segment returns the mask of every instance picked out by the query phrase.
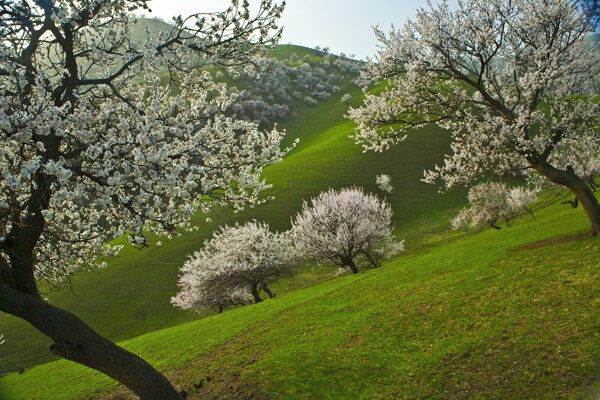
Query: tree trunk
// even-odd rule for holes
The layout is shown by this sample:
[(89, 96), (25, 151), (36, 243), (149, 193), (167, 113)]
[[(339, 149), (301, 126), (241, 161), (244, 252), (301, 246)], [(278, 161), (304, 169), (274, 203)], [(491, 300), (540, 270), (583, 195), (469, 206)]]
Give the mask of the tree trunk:
[(356, 265), (353, 260), (354, 259), (347, 259), (345, 262), (346, 266), (347, 266), (352, 270), (353, 274), (355, 274), (359, 273), (359, 271)]
[(253, 283), (251, 286), (251, 293), (254, 298), (256, 304), (262, 301), (261, 297), (259, 295), (258, 287), (258, 283)]
[(50, 348), (51, 352), (67, 359), (97, 370), (124, 384), (143, 400), (181, 400), (180, 396), (167, 379), (144, 360), (120, 347), (99, 335), (82, 321), (71, 313), (51, 305), (36, 296), (22, 293), (0, 282), (0, 310), (23, 319), (27, 321), (55, 342)]
[(274, 298), (274, 296), (272, 292), (268, 288), (266, 284), (263, 284), (261, 288), (262, 290), (266, 292), (270, 299)]
[(363, 253), (366, 257), (371, 265), (375, 268), (377, 268), (381, 267), (381, 264), (377, 263), (375, 260), (368, 251), (363, 251)]
[(572, 167), (568, 166), (566, 170), (558, 169), (545, 162), (535, 165), (536, 170), (553, 182), (562, 185), (571, 189), (574, 194), (586, 213), (591, 226), (590, 236), (598, 236), (600, 233), (600, 204), (592, 191), (586, 182), (576, 175)]

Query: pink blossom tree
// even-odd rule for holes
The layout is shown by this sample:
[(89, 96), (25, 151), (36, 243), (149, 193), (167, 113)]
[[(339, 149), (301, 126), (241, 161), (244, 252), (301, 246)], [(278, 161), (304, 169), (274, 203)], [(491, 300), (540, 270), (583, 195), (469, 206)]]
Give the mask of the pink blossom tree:
[(353, 258), (362, 253), (372, 260), (369, 251), (392, 236), (392, 223), (391, 218), (393, 213), (388, 203), (378, 199), (374, 194), (365, 194), (361, 188), (352, 187), (342, 189), (338, 191), (331, 189), (312, 199), (310, 205), (305, 201), (302, 209), (292, 221), (292, 239), (300, 254), (330, 262), (337, 266), (350, 268), (354, 274), (359, 272)]

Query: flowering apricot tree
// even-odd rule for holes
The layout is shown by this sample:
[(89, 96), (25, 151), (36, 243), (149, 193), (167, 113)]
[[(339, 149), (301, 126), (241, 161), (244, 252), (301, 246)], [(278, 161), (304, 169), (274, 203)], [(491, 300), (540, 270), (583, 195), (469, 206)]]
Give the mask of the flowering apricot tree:
[(600, 234), (600, 205), (583, 178), (574, 168), (577, 152), (572, 150), (577, 142), (597, 143), (600, 118), (600, 105), (594, 98), (600, 70), (600, 54), (583, 41), (593, 27), (592, 20), (571, 0), (468, 0), (459, 3), (454, 12), (445, 1), (418, 12), (416, 21), (407, 23), (402, 30), (394, 30), (388, 35), (376, 30), (382, 48), (375, 62), (370, 64), (369, 76), (388, 79), (390, 85), (379, 94), (368, 94), (362, 107), (350, 110), (349, 116), (358, 123), (356, 138), (365, 148), (380, 151), (403, 139), (408, 134), (418, 134), (418, 128), (434, 122), (452, 133), (451, 154), (447, 156), (443, 165), (425, 173), (425, 182), (442, 181), (447, 188), (468, 184), (483, 174), (530, 170), (557, 184), (570, 188), (578, 198), (589, 218), (592, 236)]
[(223, 114), (233, 100), (224, 85), (215, 83), (204, 68), (211, 64), (260, 66), (263, 46), (278, 39), (280, 32), (275, 23), (284, 6), (263, 0), (257, 12), (251, 14), (248, 3), (235, 0), (225, 12), (174, 19), (171, 31), (153, 34), (147, 30), (145, 42), (135, 42), (131, 35), (133, 11), (148, 8), (148, 0), (7, 0), (0, 2), (0, 220), (0, 310), (26, 320), (53, 340), (52, 353), (98, 370), (125, 384), (143, 399), (173, 399), (179, 396), (167, 380), (143, 360), (106, 340), (73, 315), (40, 299), (36, 281), (43, 278), (58, 283), (82, 267), (99, 264), (100, 256), (118, 251), (108, 243), (112, 238), (126, 234), (134, 245), (147, 245), (143, 231), (168, 236), (177, 229), (191, 229), (189, 218), (198, 209), (208, 210), (215, 204), (227, 204), (238, 208), (258, 200), (258, 194), (265, 184), (260, 178), (261, 167), (281, 158), (279, 143), (283, 134), (275, 129), (263, 133), (254, 123), (234, 120)]
[(531, 206), (537, 199), (537, 190), (528, 188), (520, 187), (509, 188), (506, 184), (495, 182), (486, 182), (473, 186), (468, 192), (469, 207), (461, 210), (457, 216), (451, 220), (451, 225), (453, 229), (457, 230), (466, 228), (470, 225), (475, 228), (487, 225), (499, 230), (501, 228), (496, 224), (498, 220), (504, 220), (508, 225), (512, 219), (528, 213), (535, 219)]
[(391, 218), (393, 213), (388, 203), (380, 200), (374, 194), (365, 194), (361, 188), (344, 188), (339, 191), (332, 189), (311, 200), (310, 206), (305, 200), (302, 209), (292, 221), (292, 239), (300, 254), (325, 260), (341, 267), (349, 267), (354, 274), (359, 272), (353, 259), (361, 252), (369, 257), (369, 251), (392, 235), (392, 225)]
[(393, 187), (391, 184), (391, 178), (389, 175), (385, 174), (381, 174), (377, 176), (376, 177), (376, 183), (379, 189), (383, 191), (388, 193), (392, 193), (393, 191)]
[(198, 251), (182, 266), (179, 281), (180, 292), (171, 299), (173, 304), (184, 309), (198, 310), (215, 307), (221, 311), (227, 306), (261, 302), (260, 291), (265, 291), (270, 297), (274, 297), (267, 284), (274, 278), (284, 276), (290, 272), (295, 260), (295, 251), (288, 234), (270, 232), (268, 224), (254, 221), (242, 225), (226, 226), (213, 233), (213, 238), (206, 241), (202, 249)]

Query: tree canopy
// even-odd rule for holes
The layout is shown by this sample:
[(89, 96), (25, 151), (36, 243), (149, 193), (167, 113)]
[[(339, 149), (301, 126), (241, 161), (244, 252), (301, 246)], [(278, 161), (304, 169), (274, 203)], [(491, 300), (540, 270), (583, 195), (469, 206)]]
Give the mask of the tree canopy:
[(600, 68), (600, 55), (596, 49), (586, 45), (584, 38), (593, 28), (592, 20), (574, 2), (567, 0), (469, 0), (460, 3), (455, 11), (445, 1), (418, 11), (416, 20), (408, 22), (402, 29), (393, 29), (388, 36), (377, 28), (375, 32), (381, 46), (375, 62), (371, 62), (368, 76), (386, 80), (390, 83), (381, 93), (367, 94), (363, 107), (350, 110), (349, 117), (357, 122), (356, 140), (367, 149), (381, 151), (403, 140), (407, 134), (418, 134), (418, 128), (434, 122), (452, 133), (451, 152), (440, 166), (426, 172), (424, 180), (431, 183), (442, 182), (446, 188), (466, 185), (485, 174), (532, 171), (550, 181), (573, 190), (585, 209), (591, 224), (591, 235), (600, 234), (600, 205), (582, 177), (574, 171), (575, 158), (582, 154), (574, 151), (577, 143), (586, 143), (592, 156), (597, 156), (600, 143), (597, 127), (600, 120), (600, 106), (595, 99)]
[(148, 8), (148, 0), (9, 0), (0, 2), (0, 184), (0, 310), (24, 319), (55, 341), (51, 352), (101, 371), (127, 385), (142, 398), (171, 399), (178, 395), (165, 379), (142, 360), (107, 341), (74, 316), (41, 300), (36, 283), (40, 278), (59, 284), (83, 266), (102, 265), (101, 255), (113, 254), (119, 249), (110, 245), (111, 238), (127, 235), (133, 245), (147, 246), (146, 232), (167, 236), (183, 229), (191, 229), (189, 218), (199, 209), (207, 211), (217, 204), (239, 208), (259, 201), (259, 193), (267, 185), (260, 179), (261, 168), (282, 158), (280, 143), (283, 133), (276, 129), (261, 131), (256, 123), (231, 119), (225, 112), (234, 100), (224, 84), (216, 84), (205, 68), (216, 65), (261, 68), (263, 47), (276, 42), (281, 32), (276, 23), (284, 6), (264, 0), (253, 14), (247, 1), (234, 0), (225, 12), (175, 18), (170, 31), (146, 35), (142, 41), (133, 40), (130, 27), (136, 21), (131, 12)]
[(370, 252), (379, 244), (392, 237), (392, 223), (391, 218), (393, 213), (388, 203), (369, 193), (365, 194), (361, 188), (351, 187), (337, 191), (333, 189), (322, 193), (311, 201), (310, 205), (305, 201), (302, 209), (292, 221), (292, 236), (294, 244), (301, 254), (325, 260), (337, 265), (350, 268), (354, 274), (359, 272), (354, 260), (358, 254), (363, 253), (370, 258)]

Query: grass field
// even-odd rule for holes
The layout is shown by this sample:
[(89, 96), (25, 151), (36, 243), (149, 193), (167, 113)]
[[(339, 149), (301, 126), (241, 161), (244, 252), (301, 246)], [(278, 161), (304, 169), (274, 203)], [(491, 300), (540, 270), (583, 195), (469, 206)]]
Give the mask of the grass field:
[[(537, 221), (525, 216), (501, 231), (490, 229), (477, 234), (445, 233), (435, 236), (428, 247), (405, 254), (377, 269), (350, 276), (340, 277), (254, 305), (140, 336), (120, 343), (164, 371), (175, 384), (194, 398), (360, 399), (475, 399), (561, 399), (590, 398), (599, 371), (600, 347), (600, 289), (597, 284), (600, 273), (600, 239), (586, 237), (588, 223), (582, 210), (556, 204), (537, 212)], [(36, 399), (123, 398), (124, 391), (102, 375), (66, 361), (57, 361), (0, 379), (4, 399)]]
[[(191, 321), (204, 316), (179, 310), (171, 306), (169, 299), (176, 293), (178, 269), (189, 254), (200, 247), (202, 243), (220, 223), (253, 218), (269, 222), (274, 229), (285, 230), (290, 227), (290, 219), (299, 209), (303, 199), (308, 199), (331, 187), (358, 185), (383, 196), (374, 183), (376, 175), (382, 173), (390, 174), (396, 191), (386, 195), (394, 210), (397, 237), (407, 239), (407, 248), (415, 248), (426, 234), (444, 229), (447, 224), (449, 211), (464, 202), (464, 192), (439, 194), (436, 187), (419, 182), (424, 170), (441, 161), (443, 153), (449, 148), (449, 136), (434, 128), (422, 130), (420, 135), (409, 138), (406, 142), (383, 154), (365, 153), (348, 137), (353, 131), (353, 123), (343, 117), (348, 106), (339, 102), (343, 93), (350, 93), (355, 97), (351, 104), (358, 105), (362, 92), (346, 80), (341, 92), (316, 106), (299, 103), (291, 107), (297, 116), (281, 125), (288, 133), (284, 146), (299, 137), (302, 141), (281, 163), (265, 168), (264, 177), (274, 187), (266, 194), (275, 195), (276, 199), (268, 204), (238, 215), (222, 210), (216, 215), (209, 215), (214, 220), (210, 224), (205, 222), (207, 215), (197, 216), (196, 223), (201, 227), (200, 231), (166, 242), (162, 246), (139, 250), (127, 247), (118, 258), (107, 260), (109, 266), (103, 270), (81, 274), (73, 278), (72, 289), (51, 290), (46, 296), (51, 303), (74, 313), (103, 335), (114, 341), (126, 340), (145, 333)], [(57, 359), (48, 350), (51, 341), (21, 320), (2, 314), (0, 318), (0, 332), (6, 336), (7, 344), (0, 347), (0, 371), (10, 371)], [(296, 278), (276, 285), (279, 292), (307, 285), (328, 278), (333, 269), (305, 267)], [(276, 54), (288, 56), (294, 53), (302, 56), (315, 51), (302, 46), (279, 46)]]

